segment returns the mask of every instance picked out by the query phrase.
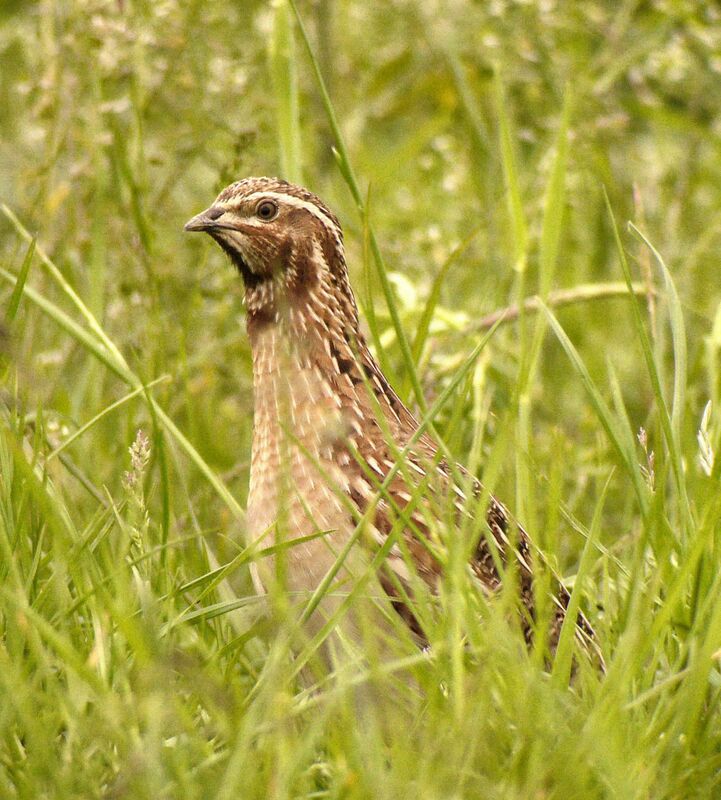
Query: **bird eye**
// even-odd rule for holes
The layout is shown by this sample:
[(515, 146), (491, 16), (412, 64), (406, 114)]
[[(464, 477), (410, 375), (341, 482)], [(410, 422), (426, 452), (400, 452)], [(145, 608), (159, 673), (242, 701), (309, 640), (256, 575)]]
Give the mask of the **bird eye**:
[(256, 213), (259, 218), (265, 221), (269, 221), (275, 218), (278, 211), (278, 206), (273, 202), (269, 200), (263, 200), (258, 205), (256, 209)]

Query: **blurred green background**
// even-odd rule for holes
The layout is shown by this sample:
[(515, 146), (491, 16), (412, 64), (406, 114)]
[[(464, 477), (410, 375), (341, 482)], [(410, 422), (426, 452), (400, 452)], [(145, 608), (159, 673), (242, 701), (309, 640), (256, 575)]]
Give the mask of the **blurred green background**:
[[(648, 625), (686, 552), (643, 547), (680, 524), (679, 487), (663, 492), (675, 465), (687, 476), (693, 520), (713, 529), (715, 485), (698, 465), (697, 431), (707, 400), (714, 401), (706, 435), (712, 450), (718, 441), (721, 197), (721, 14), (718, 4), (676, 1), (410, 0), (372, 4), (355, 0), (298, 1), (367, 207), (360, 213), (333, 156), (334, 137), (292, 10), (282, 2), (82, 0), (6, 1), (0, 7), (0, 249), (5, 421), (2, 467), (4, 630), (0, 688), (18, 701), (0, 703), (0, 794), (7, 797), (94, 796), (208, 797), (241, 790), (238, 736), (258, 758), (244, 796), (400, 797), (416, 767), (413, 748), (398, 747), (393, 759), (319, 726), (306, 742), (290, 725), (279, 744), (260, 744), (248, 730), (261, 723), (242, 705), (264, 658), (244, 651), (246, 637), (210, 616), (168, 638), (164, 624), (190, 602), (189, 581), (240, 552), (243, 524), (219, 488), (221, 479), (242, 507), (247, 489), (252, 407), (250, 352), (244, 332), (241, 285), (218, 248), (181, 230), (227, 183), (248, 175), (279, 175), (303, 182), (336, 210), (345, 228), (351, 276), (365, 307), (374, 310), (391, 380), (412, 403), (410, 383), (366, 244), (368, 219), (382, 248), (404, 328), (413, 338), (436, 280), (441, 294), (417, 367), (427, 398), (435, 397), (477, 341), (483, 317), (538, 292), (546, 275), (575, 302), (556, 307), (557, 316), (619, 420), (625, 403), (630, 434), (646, 428), (657, 471), (654, 532), (645, 529), (624, 467), (612, 475), (600, 536), (603, 548), (587, 591), (607, 642), (619, 641), (632, 616), (625, 588), (642, 574), (616, 565), (669, 563), (668, 586), (649, 589)], [(525, 324), (504, 323), (484, 353), (465, 393), (439, 422), (459, 460), (468, 463), (473, 442), (482, 442), (481, 460), (509, 430), (515, 456), (501, 455), (497, 489), (572, 580), (583, 540), (558, 522), (559, 507), (588, 527), (609, 473), (622, 462), (556, 336), (546, 335), (529, 387), (518, 387), (535, 317)], [(530, 677), (520, 668), (506, 681), (499, 719), (521, 726), (510, 695), (530, 680), (542, 699), (524, 729), (540, 748), (528, 755), (486, 743), (450, 772), (439, 767), (450, 750), (429, 753), (421, 796), (557, 797), (705, 797), (717, 788), (709, 721), (705, 677), (672, 751), (657, 741), (676, 708), (660, 690), (654, 708), (596, 729), (603, 765), (590, 759), (567, 776), (551, 755), (557, 723), (568, 759), (593, 749), (581, 708), (608, 708), (609, 698), (548, 695), (539, 669)], [(663, 282), (651, 253), (624, 226), (631, 219), (665, 259), (680, 297), (689, 345), (677, 459), (665, 453), (659, 411), (628, 297), (618, 297), (623, 276), (604, 189), (620, 228), (635, 281), (655, 292), (640, 304), (666, 396), (679, 363), (673, 354)], [(88, 328), (69, 291), (74, 290), (140, 381), (167, 378), (148, 390), (201, 457), (209, 480), (140, 394), (107, 413), (42, 469), (47, 454), (136, 385), (110, 371), (53, 312), (14, 294), (11, 279), (27, 266), (26, 286)], [(623, 703), (661, 681), (671, 696), (693, 648), (667, 630), (655, 632), (655, 657), (630, 667)], [(138, 577), (130, 568), (104, 595), (102, 576), (128, 556), (128, 541), (143, 555), (145, 590), (123, 595)], [(715, 539), (701, 549), (713, 560), (673, 597), (702, 597), (714, 587)], [(710, 630), (690, 600), (684, 612), (667, 612), (685, 631)], [(148, 463), (127, 454), (140, 428), (151, 438)], [(418, 735), (432, 749), (439, 712)], [(249, 589), (245, 567), (234, 576), (238, 593)], [(31, 261), (22, 228), (38, 239)], [(578, 302), (589, 283), (603, 297)], [(561, 188), (553, 182), (564, 140)], [(54, 263), (66, 286), (43, 264), (42, 252)], [(655, 778), (643, 764), (666, 765)]]
[[(493, 72), (502, 74), (529, 237), (527, 286), (534, 293), (543, 199), (566, 94), (572, 103), (566, 204), (555, 286), (622, 280), (602, 193), (605, 185), (619, 220), (635, 219), (670, 265), (689, 315), (693, 363), (699, 368), (703, 339), (718, 305), (716, 248), (721, 230), (717, 83), (721, 69), (719, 13), (695, 3), (402, 3), (377, 5), (320, 1), (303, 8), (362, 190), (370, 192), (370, 213), (389, 268), (403, 278), (398, 294), (410, 330), (436, 273), (456, 245), (476, 234), (443, 283), (437, 350), (451, 356), (469, 348), (463, 337), (478, 317), (514, 302), (516, 248), (505, 200)], [(235, 277), (208, 243), (183, 235), (182, 224), (229, 182), (250, 174), (281, 174), (277, 91), (273, 67), (275, 11), (266, 3), (7, 3), (3, 9), (0, 195), (45, 248), (141, 376), (148, 380), (168, 371), (174, 382), (156, 392), (215, 468), (233, 470), (247, 452), (250, 394), (247, 344), (239, 327), (241, 290)], [(78, 421), (104, 397), (112, 379), (34, 310), (28, 309), (12, 332), (29, 401)], [(308, 61), (296, 44), (303, 180), (338, 211), (345, 226), (353, 279), (360, 283), (363, 245), (361, 222), (330, 153), (333, 144)], [(603, 372), (606, 356), (612, 355), (637, 424), (643, 424), (650, 397), (638, 372), (639, 353), (629, 341), (628, 308), (624, 300), (569, 310), (562, 320), (593, 369)], [(538, 387), (543, 425), (572, 429), (584, 422), (575, 381), (556, 346), (544, 353), (542, 372), (549, 382)], [(130, 420), (119, 437), (116, 418), (106, 422), (105, 457), (93, 466), (96, 481), (112, 484), (137, 422)], [(513, 331), (492, 363), (493, 388), (503, 402), (515, 377)], [(6, 264), (17, 263), (20, 242), (3, 219), (2, 250)], [(691, 381), (699, 406), (718, 388)], [(42, 269), (33, 267), (31, 281), (44, 287)], [(432, 368), (422, 376), (431, 388), (438, 378)], [(211, 435), (222, 420), (224, 436)]]

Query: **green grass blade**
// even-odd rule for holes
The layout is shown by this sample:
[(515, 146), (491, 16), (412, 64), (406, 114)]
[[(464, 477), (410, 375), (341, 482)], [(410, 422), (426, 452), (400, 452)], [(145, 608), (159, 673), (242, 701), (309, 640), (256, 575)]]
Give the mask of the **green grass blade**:
[(36, 249), (36, 237), (33, 237), (29, 244), (18, 274), (16, 282), (7, 307), (5, 316), (7, 322), (12, 322), (16, 316), (22, 296), (24, 287), (29, 273), (29, 269)]
[(500, 73), (497, 70), (494, 83), (496, 105), (499, 121), (499, 141), (507, 204), (512, 233), (514, 254), (514, 268), (520, 273), (525, 272), (528, 252), (528, 230), (522, 203), (520, 185), (509, 116), (507, 112), (507, 105), (505, 91)]
[[(688, 533), (692, 525), (680, 449), (680, 442), (675, 434), (664, 393), (654, 351), (636, 299), (634, 298), (632, 305), (635, 324), (658, 409), (661, 426), (669, 453), (670, 462), (680, 500), (681, 520), (684, 530)], [(612, 225), (616, 245), (625, 279), (630, 290), (632, 284), (631, 273), (607, 193), (605, 193), (606, 206)], [(677, 345), (682, 363), (674, 365), (678, 369), (686, 367), (685, 348), (685, 337), (682, 324), (676, 319), (676, 335), (683, 338), (683, 344), (679, 341)]]
[(686, 405), (687, 364), (688, 362), (686, 333), (682, 307), (672, 276), (660, 254), (647, 238), (633, 223), (629, 223), (629, 228), (651, 251), (658, 264), (664, 280), (668, 304), (673, 346), (674, 380), (674, 385), (671, 416), (671, 426), (679, 453), (681, 448), (681, 433), (682, 421)]
[(282, 0), (274, 4), (272, 32), (269, 41), (269, 63), (274, 89), (279, 150), (282, 175), (291, 182), (303, 183), (300, 113), (296, 51), (291, 10), (286, 1)]
[(635, 455), (635, 446), (633, 440), (629, 441), (626, 429), (616, 419), (595, 384), (588, 370), (574, 346), (552, 312), (546, 306), (542, 306), (553, 331), (567, 355), (573, 367), (580, 377), (598, 417), (610, 441), (617, 453), (632, 481), (642, 513), (646, 514), (648, 507), (648, 498), (636, 464)]
[(588, 537), (585, 543), (577, 573), (563, 622), (552, 669), (552, 681), (558, 689), (567, 686), (571, 676), (573, 657), (573, 643), (576, 636), (577, 619), (580, 608), (580, 600), (585, 580), (591, 569), (596, 550), (596, 544), (599, 538), (602, 527), (602, 515), (612, 476), (611, 472), (605, 483), (598, 499), (589, 531)]
[[(563, 224), (563, 219), (566, 200), (566, 175), (568, 155), (568, 132), (571, 116), (571, 92), (567, 89), (559, 130), (555, 142), (555, 155), (544, 199), (544, 209), (539, 256), (539, 289), (538, 294), (543, 303), (548, 304), (555, 276)], [(535, 323), (526, 370), (521, 376), (521, 384), (524, 390), (535, 382), (541, 350), (546, 332), (546, 321), (544, 315), (539, 315)]]
[(477, 227), (448, 256), (435, 276), (417, 328), (412, 347), (412, 353), (415, 364), (419, 363), (423, 349), (428, 339), (430, 328), (436, 308), (440, 300), (441, 292), (450, 268), (456, 263), (479, 233), (481, 228)]

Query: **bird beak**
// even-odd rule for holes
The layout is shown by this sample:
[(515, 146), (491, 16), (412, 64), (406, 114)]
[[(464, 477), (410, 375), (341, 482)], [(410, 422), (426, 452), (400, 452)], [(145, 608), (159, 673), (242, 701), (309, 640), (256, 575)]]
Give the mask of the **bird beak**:
[(214, 213), (217, 210), (211, 207), (190, 219), (184, 226), (184, 231), (191, 232), (207, 232), (219, 227), (217, 220), (220, 214)]

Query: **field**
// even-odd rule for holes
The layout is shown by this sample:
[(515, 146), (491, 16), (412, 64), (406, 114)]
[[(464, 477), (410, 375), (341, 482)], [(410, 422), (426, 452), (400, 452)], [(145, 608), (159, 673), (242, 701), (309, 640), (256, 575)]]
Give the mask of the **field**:
[[(0, 798), (608, 798), (721, 798), (721, 457), (721, 279), (721, 12), (716, 5), (689, 1), (421, 0), (293, 0), (226, 2), (215, 0), (5, 0), (0, 12)], [(257, 598), (250, 582), (244, 527), (252, 424), (252, 378), (240, 280), (210, 240), (181, 230), (227, 183), (247, 175), (279, 175), (307, 185), (335, 209), (344, 226), (349, 267), (370, 340), (396, 390), (438, 433), (451, 453), (509, 506), (594, 624), (607, 666), (604, 676), (564, 638), (554, 662), (523, 646), (506, 591), (479, 616), (474, 589), (455, 566), (431, 616), (430, 648), (320, 680), (315, 688), (297, 679), (302, 660), (314, 657), (315, 641), (298, 651), (281, 597)]]

